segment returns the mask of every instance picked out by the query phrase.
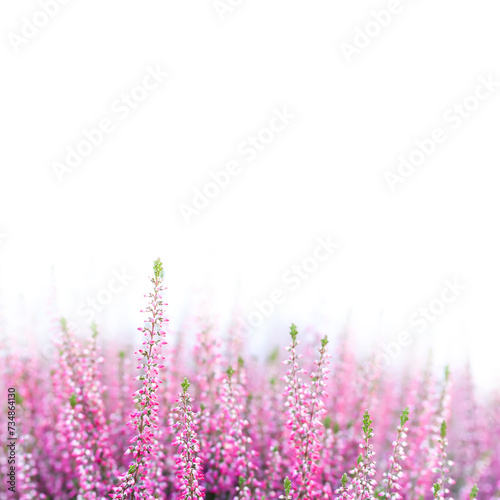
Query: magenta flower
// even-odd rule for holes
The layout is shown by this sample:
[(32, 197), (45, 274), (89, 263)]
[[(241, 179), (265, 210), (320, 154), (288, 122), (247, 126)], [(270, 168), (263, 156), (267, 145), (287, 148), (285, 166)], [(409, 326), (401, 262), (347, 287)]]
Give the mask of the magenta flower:
[(298, 456), (301, 444), (301, 434), (302, 427), (307, 420), (307, 404), (308, 388), (301, 376), (307, 373), (304, 369), (300, 367), (298, 362), (303, 356), (297, 353), (297, 348), (300, 343), (297, 339), (298, 333), (295, 325), (293, 323), (290, 329), (290, 335), (292, 340), (289, 346), (285, 348), (290, 354), (288, 359), (283, 363), (289, 367), (283, 379), (285, 383), (283, 395), (286, 418), (286, 425), (289, 429), (288, 444), (290, 451), (296, 459), (290, 464), (295, 471), (293, 475), (297, 475), (298, 462), (296, 457)]
[(400, 493), (402, 486), (398, 483), (403, 475), (401, 462), (407, 459), (404, 450), (406, 443), (404, 440), (407, 436), (408, 429), (405, 425), (409, 418), (409, 406), (403, 410), (400, 419), (400, 426), (398, 426), (397, 431), (398, 431), (396, 440), (392, 443), (394, 448), (392, 454), (389, 458), (390, 468), (388, 473), (384, 473), (383, 483), (385, 486), (385, 490), (378, 495), (393, 500), (399, 500), (403, 498)]
[(288, 417), (287, 425), (290, 430), (289, 442), (294, 454), (293, 477), (297, 479), (297, 499), (311, 499), (317, 497), (321, 489), (317, 483), (317, 476), (320, 469), (321, 445), (320, 439), (324, 431), (322, 419), (326, 413), (325, 405), (326, 393), (324, 389), (326, 385), (328, 356), (326, 352), (328, 341), (326, 337), (321, 340), (320, 355), (319, 360), (314, 362), (316, 371), (311, 372), (311, 386), (307, 385), (299, 375), (307, 373), (304, 369), (299, 368), (298, 361), (301, 356), (296, 351), (299, 342), (297, 338), (298, 333), (296, 327), (292, 324), (290, 332), (292, 342), (287, 349), (290, 353), (290, 358), (284, 363), (290, 366), (284, 378), (286, 384), (284, 393), (285, 405)]
[(372, 459), (375, 454), (372, 443), (370, 445), (370, 440), (374, 435), (372, 425), (372, 419), (367, 409), (363, 415), (362, 436), (363, 439), (359, 446), (362, 450), (357, 459), (357, 466), (352, 472), (354, 476), (352, 483), (354, 491), (353, 498), (356, 500), (374, 500), (374, 489), (377, 484), (376, 480), (372, 479), (375, 475), (375, 461)]
[(317, 483), (317, 475), (320, 470), (321, 444), (320, 439), (324, 431), (323, 418), (326, 414), (325, 405), (326, 393), (324, 389), (326, 385), (328, 370), (326, 366), (328, 362), (328, 355), (326, 351), (328, 340), (326, 336), (321, 340), (320, 355), (319, 360), (314, 362), (316, 366), (316, 371), (311, 373), (311, 383), (305, 403), (307, 407), (306, 415), (299, 433), (300, 438), (298, 442), (296, 472), (299, 482), (297, 499), (311, 499), (317, 496), (320, 489)]
[[(330, 363), (326, 336), (322, 341), (313, 327), (302, 350), (296, 326), (291, 326), (283, 379), (279, 345), (267, 356), (253, 356), (231, 326), (225, 330), (193, 315), (176, 331), (163, 332), (162, 265), (157, 259), (143, 327), (139, 328), (143, 342), (135, 351), (140, 363), (133, 365), (125, 339), (108, 339), (101, 349), (95, 325), (89, 339), (82, 338), (77, 328), (64, 320), (54, 328), (56, 350), (45, 349), (42, 357), (36, 350), (36, 336), (24, 327), (6, 340), (0, 335), (0, 377), (5, 388), (4, 411), (0, 412), (0, 426), (15, 443), (0, 448), (1, 500), (47, 499), (68, 500), (139, 499), (180, 500), (374, 500), (376, 496), (386, 500), (488, 500), (500, 497), (500, 391), (477, 393), (471, 372), (438, 378), (432, 366), (421, 367), (416, 360), (401, 369), (395, 364), (381, 371), (373, 355), (361, 356), (359, 347), (347, 336), (339, 338)], [(167, 363), (161, 352), (168, 336), (172, 340)], [(405, 408), (396, 424), (394, 408)], [(384, 460), (375, 464), (375, 450)], [(362, 433), (356, 423), (362, 415)], [(229, 346), (223, 340), (232, 335)]]
[(173, 425), (176, 431), (176, 437), (172, 445), (178, 448), (176, 457), (177, 473), (177, 486), (180, 492), (179, 500), (189, 499), (192, 500), (197, 500), (205, 498), (204, 492), (205, 488), (199, 484), (203, 480), (202, 465), (202, 461), (199, 457), (200, 448), (196, 432), (196, 416), (191, 407), (191, 404), (194, 399), (190, 397), (187, 391), (190, 385), (186, 377), (181, 385), (183, 390), (179, 395), (178, 404), (175, 410), (176, 414), (175, 421)]
[(439, 475), (433, 487), (434, 493), (434, 498), (453, 500), (450, 496), (450, 491), (447, 485), (451, 485), (454, 484), (454, 480), (449, 476), (449, 467), (453, 465), (453, 462), (447, 459), (446, 449), (448, 445), (448, 442), (446, 438), (447, 432), (447, 426), (446, 421), (443, 421), (441, 425), (439, 438), (437, 439), (438, 447), (438, 466), (433, 470)]
[(131, 414), (131, 419), (128, 423), (136, 432), (126, 453), (132, 453), (133, 461), (128, 471), (120, 477), (120, 485), (115, 488), (111, 498), (117, 500), (154, 499), (157, 487), (155, 477), (152, 473), (155, 467), (154, 461), (158, 452), (158, 442), (157, 438), (158, 426), (158, 403), (157, 392), (160, 382), (159, 373), (164, 357), (160, 355), (162, 347), (166, 342), (164, 338), (166, 333), (161, 329), (164, 321), (168, 321), (163, 316), (162, 285), (163, 267), (159, 259), (154, 262), (154, 277), (150, 279), (154, 287), (153, 292), (149, 294), (150, 302), (145, 311), (149, 316), (145, 321), (146, 326), (137, 329), (146, 337), (140, 349), (136, 352), (141, 363), (137, 368), (143, 372), (136, 378), (142, 382), (142, 387), (134, 393), (134, 400), (137, 410)]
[(62, 318), (61, 323), (62, 334), (59, 341), (60, 352), (58, 369), (54, 373), (55, 382), (60, 391), (62, 410), (58, 415), (57, 428), (65, 442), (63, 460), (71, 469), (78, 498), (89, 500), (101, 498), (109, 492), (111, 479), (115, 474), (116, 465), (110, 450), (109, 431), (104, 412), (99, 366), (102, 360), (99, 356), (96, 342), (97, 332), (96, 325), (92, 325), (93, 333), (87, 348), (81, 349), (66, 321)]

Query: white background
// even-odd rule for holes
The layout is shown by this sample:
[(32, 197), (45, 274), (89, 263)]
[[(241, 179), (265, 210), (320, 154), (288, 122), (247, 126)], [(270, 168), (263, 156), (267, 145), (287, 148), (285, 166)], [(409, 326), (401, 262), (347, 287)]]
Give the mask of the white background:
[[(244, 0), (221, 20), (210, 0), (182, 1), (72, 0), (16, 52), (14, 38), (41, 8), (37, 1), (3, 0), (0, 9), (1, 42), (0, 283), (5, 316), (12, 326), (23, 320), (40, 318), (54, 266), (61, 310), (73, 321), (82, 321), (75, 308), (107, 286), (113, 270), (125, 269), (135, 278), (96, 319), (105, 322), (109, 335), (134, 330), (153, 260), (160, 255), (165, 263), (172, 327), (180, 325), (186, 307), (196, 308), (200, 294), (208, 296), (210, 315), (226, 317), (237, 302), (246, 314), (276, 288), (286, 290), (286, 300), (249, 342), (264, 348), (275, 344), (269, 333), (294, 321), (302, 328), (321, 318), (329, 318), (331, 334), (341, 331), (349, 313), (360, 344), (372, 344), (382, 331), (390, 338), (408, 327), (409, 315), (439, 296), (445, 280), (457, 278), (468, 288), (423, 335), (441, 361), (470, 355), (479, 382), (490, 386), (498, 377), (500, 278), (499, 198), (498, 193), (500, 87), (456, 131), (442, 120), (446, 110), (473, 94), (481, 76), (499, 81), (499, 3), (491, 0), (462, 1), (401, 0), (401, 11), (348, 63), (339, 45), (353, 42), (355, 33), (390, 2), (339, 0)], [(428, 138), (436, 126), (446, 128), (448, 140), (392, 193), (383, 174), (388, 170), (396, 172), (399, 155), (409, 155), (416, 139)], [(219, 171), (236, 158), (243, 168), (208, 206), (187, 224), (178, 209), (209, 181), (209, 171)], [(74, 146), (106, 116), (117, 126), (83, 162), (59, 182), (52, 163), (64, 161), (67, 146)], [(338, 251), (292, 293), (282, 283), (283, 272), (312, 254), (321, 234), (341, 243)], [(275, 108), (286, 108), (297, 117), (252, 163), (236, 152), (241, 142), (267, 125)], [(141, 82), (147, 69), (158, 65), (171, 74), (124, 121), (112, 108), (112, 102)]]

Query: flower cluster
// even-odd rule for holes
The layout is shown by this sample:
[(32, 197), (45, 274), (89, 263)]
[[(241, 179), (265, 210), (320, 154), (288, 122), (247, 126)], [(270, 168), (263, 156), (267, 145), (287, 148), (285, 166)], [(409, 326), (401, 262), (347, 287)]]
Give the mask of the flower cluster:
[(377, 484), (376, 480), (372, 479), (375, 475), (375, 461), (372, 459), (375, 454), (373, 447), (369, 440), (375, 436), (371, 426), (373, 422), (367, 409), (363, 415), (362, 436), (362, 441), (359, 446), (362, 450), (358, 457), (356, 469), (353, 471), (354, 477), (352, 481), (355, 491), (355, 498), (361, 500), (374, 500), (374, 489)]
[[(16, 388), (17, 433), (16, 488), (9, 490), (7, 481), (0, 482), (0, 498), (8, 500), (52, 499), (63, 500), (196, 500), (376, 500), (492, 499), (500, 497), (500, 395), (477, 394), (468, 365), (440, 374), (430, 362), (422, 367), (418, 360), (402, 368), (374, 369), (373, 358), (362, 356), (350, 333), (331, 339), (311, 329), (304, 335), (292, 324), (286, 355), (282, 355), (279, 331), (267, 357), (250, 356), (244, 342), (235, 339), (238, 327), (235, 321), (226, 331), (209, 322), (208, 316), (190, 318), (176, 331), (164, 328), (163, 267), (158, 259), (154, 264), (147, 314), (134, 350), (124, 341), (107, 341), (94, 324), (87, 338), (82, 338), (71, 324), (64, 319), (52, 328), (55, 350), (49, 355), (29, 328), (21, 334), (0, 341), (0, 375), (4, 386)], [(5, 478), (11, 469), (5, 445), (0, 452), (0, 471)], [(0, 427), (7, 430), (7, 413), (0, 412)]]
[(95, 500), (102, 497), (108, 490), (110, 481), (116, 474), (115, 461), (110, 451), (109, 429), (107, 424), (101, 386), (99, 364), (103, 361), (98, 355), (96, 340), (97, 334), (97, 327), (92, 324), (92, 335), (86, 348), (81, 349), (66, 320), (61, 319), (61, 335), (58, 340), (59, 352), (58, 365), (53, 374), (53, 381), (58, 393), (62, 411), (58, 413), (56, 428), (58, 432), (55, 437), (62, 442), (64, 451), (61, 458), (66, 467), (67, 473), (71, 467), (76, 475), (75, 488), (78, 499)]
[(189, 499), (194, 500), (198, 500), (204, 498), (204, 488), (201, 484), (203, 480), (202, 466), (202, 462), (198, 455), (200, 451), (199, 443), (197, 439), (195, 414), (192, 409), (191, 404), (194, 400), (187, 391), (190, 385), (186, 377), (182, 384), (182, 390), (177, 401), (178, 405), (175, 410), (177, 414), (173, 426), (176, 430), (176, 437), (172, 444), (178, 449), (176, 458), (177, 472), (177, 486), (180, 493), (179, 500)]
[(441, 425), (439, 438), (437, 440), (438, 444), (439, 456), (438, 466), (435, 470), (439, 475), (436, 482), (434, 485), (434, 498), (454, 500), (449, 496), (450, 492), (447, 485), (451, 485), (455, 483), (452, 478), (448, 476), (450, 466), (453, 466), (453, 462), (447, 459), (446, 449), (448, 445), (448, 442), (446, 438), (447, 432), (447, 426), (446, 421), (443, 421)]
[(310, 374), (311, 382), (303, 408), (305, 412), (305, 418), (298, 432), (299, 437), (296, 452), (295, 475), (298, 479), (298, 499), (310, 499), (317, 496), (318, 486), (317, 477), (320, 470), (320, 460), (321, 444), (320, 439), (324, 431), (323, 418), (326, 414), (325, 401), (327, 395), (324, 389), (327, 383), (327, 375), (329, 371), (326, 367), (328, 355), (326, 351), (328, 340), (326, 336), (321, 340), (320, 355), (319, 360), (314, 361), (316, 370)]
[(144, 322), (146, 326), (138, 328), (145, 336), (142, 347), (135, 352), (141, 363), (137, 368), (143, 372), (136, 378), (142, 382), (142, 386), (134, 395), (134, 400), (137, 410), (131, 414), (131, 418), (128, 423), (136, 432), (127, 451), (133, 455), (133, 461), (126, 473), (120, 477), (120, 485), (114, 488), (114, 492), (111, 497), (116, 500), (134, 499), (154, 499), (159, 488), (156, 483), (154, 471), (158, 465), (155, 460), (158, 454), (157, 424), (158, 420), (158, 399), (157, 392), (161, 381), (159, 377), (159, 370), (164, 367), (161, 363), (165, 358), (160, 354), (162, 346), (168, 343), (164, 339), (166, 333), (162, 329), (164, 318), (162, 295), (163, 268), (159, 258), (154, 265), (154, 277), (150, 278), (155, 290), (149, 294), (150, 301), (145, 311), (148, 316)]
[(403, 440), (407, 437), (408, 428), (404, 426), (409, 421), (409, 407), (406, 407), (403, 411), (400, 418), (400, 425), (397, 429), (397, 439), (392, 443), (394, 447), (392, 455), (389, 458), (390, 468), (388, 472), (384, 474), (383, 483), (386, 485), (384, 491), (380, 493), (381, 497), (389, 498), (392, 500), (399, 500), (403, 498), (399, 492), (402, 488), (399, 482), (404, 474), (401, 462), (407, 459), (404, 450), (407, 443)]

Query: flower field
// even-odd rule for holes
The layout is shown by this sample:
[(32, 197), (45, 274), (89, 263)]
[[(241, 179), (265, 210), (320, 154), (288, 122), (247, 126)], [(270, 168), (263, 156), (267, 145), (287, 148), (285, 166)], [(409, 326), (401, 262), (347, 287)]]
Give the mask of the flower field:
[(478, 394), (467, 366), (457, 370), (436, 370), (430, 362), (422, 366), (409, 366), (404, 370), (373, 368), (378, 365), (360, 355), (348, 335), (328, 339), (318, 334), (316, 345), (301, 341), (301, 333), (292, 323), (288, 343), (262, 361), (246, 355), (239, 342), (222, 342), (209, 326), (199, 328), (193, 350), (187, 346), (183, 334), (167, 335), (162, 263), (157, 259), (143, 306), (144, 324), (136, 330), (141, 343), (135, 351), (105, 344), (96, 325), (82, 339), (63, 318), (54, 325), (57, 341), (54, 359), (44, 360), (10, 342), (0, 348), (6, 353), (1, 371), (5, 400), (0, 422), (4, 444), (0, 458), (1, 477), (0, 498), (11, 499), (254, 499), (331, 499), (362, 500), (378, 498), (418, 500), (433, 499), (500, 498), (500, 400), (497, 395)]

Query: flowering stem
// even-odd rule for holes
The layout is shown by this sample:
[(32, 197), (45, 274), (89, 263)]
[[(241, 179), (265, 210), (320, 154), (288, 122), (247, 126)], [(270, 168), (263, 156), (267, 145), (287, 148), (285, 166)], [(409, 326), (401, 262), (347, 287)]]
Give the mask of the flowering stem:
[[(317, 426), (315, 421), (320, 411), (325, 406), (321, 404), (321, 397), (324, 393), (323, 388), (325, 384), (323, 379), (326, 378), (324, 374), (324, 365), (326, 361), (326, 347), (328, 343), (326, 335), (321, 341), (321, 348), (319, 349), (320, 357), (317, 363), (317, 372), (313, 377), (313, 382), (314, 388), (311, 392), (310, 407), (307, 425), (307, 431), (302, 437), (301, 443), (302, 453), (300, 464), (300, 489), (298, 498), (303, 499), (311, 495), (311, 491), (313, 484), (314, 461), (318, 458), (315, 456), (310, 456), (313, 451), (319, 451), (320, 446), (317, 434)], [(317, 450), (310, 450), (311, 446), (319, 449)]]
[(173, 427), (178, 429), (176, 438), (172, 444), (178, 447), (180, 453), (176, 461), (178, 470), (177, 476), (178, 482), (178, 487), (181, 492), (180, 500), (186, 499), (197, 500), (205, 498), (204, 489), (199, 483), (204, 478), (201, 470), (202, 464), (202, 460), (198, 456), (200, 449), (199, 443), (196, 437), (196, 432), (195, 415), (191, 407), (192, 399), (187, 391), (190, 385), (186, 377), (181, 385), (183, 390), (179, 395), (178, 404), (176, 411), (179, 415), (178, 420), (174, 423)]
[(127, 453), (132, 452), (134, 459), (127, 473), (122, 476), (120, 485), (112, 496), (116, 500), (123, 500), (128, 497), (126, 492), (130, 491), (130, 499), (142, 498), (151, 498), (156, 486), (152, 479), (148, 478), (148, 463), (157, 456), (158, 444), (156, 433), (158, 417), (158, 398), (156, 393), (160, 383), (158, 370), (164, 366), (157, 362), (166, 358), (159, 354), (162, 345), (166, 344), (164, 338), (166, 334), (161, 329), (163, 321), (168, 321), (163, 318), (163, 303), (160, 293), (163, 289), (162, 284), (163, 267), (161, 262), (158, 258), (154, 264), (154, 278), (150, 278), (154, 288), (153, 293), (149, 293), (150, 303), (144, 312), (152, 315), (143, 322), (151, 326), (137, 329), (146, 335), (146, 339), (142, 345), (146, 348), (141, 348), (136, 351), (142, 364), (137, 367), (144, 372), (136, 378), (143, 382), (142, 388), (136, 392), (134, 402), (138, 407), (138, 411), (132, 413), (129, 423), (138, 433), (132, 440)]
[(406, 407), (401, 414), (400, 421), (401, 424), (398, 428), (397, 440), (394, 442), (394, 446), (392, 456), (390, 457), (391, 465), (389, 472), (387, 475), (387, 480), (384, 497), (390, 497), (390, 493), (398, 479), (398, 475), (402, 469), (399, 460), (405, 458), (403, 449), (404, 443), (402, 445), (400, 441), (406, 437), (404, 424), (409, 420), (409, 407)]
[(369, 439), (373, 437), (373, 428), (371, 427), (372, 421), (368, 410), (366, 410), (363, 417), (363, 436), (364, 442), (360, 445), (364, 450), (364, 455), (360, 454), (358, 458), (358, 478), (362, 478), (359, 482), (358, 493), (361, 488), (361, 493), (358, 497), (357, 493), (355, 499), (364, 500), (366, 492), (368, 494), (367, 498), (373, 498), (373, 485), (376, 485), (376, 482), (368, 478), (375, 474), (374, 463), (371, 458), (374, 454), (369, 443)]

